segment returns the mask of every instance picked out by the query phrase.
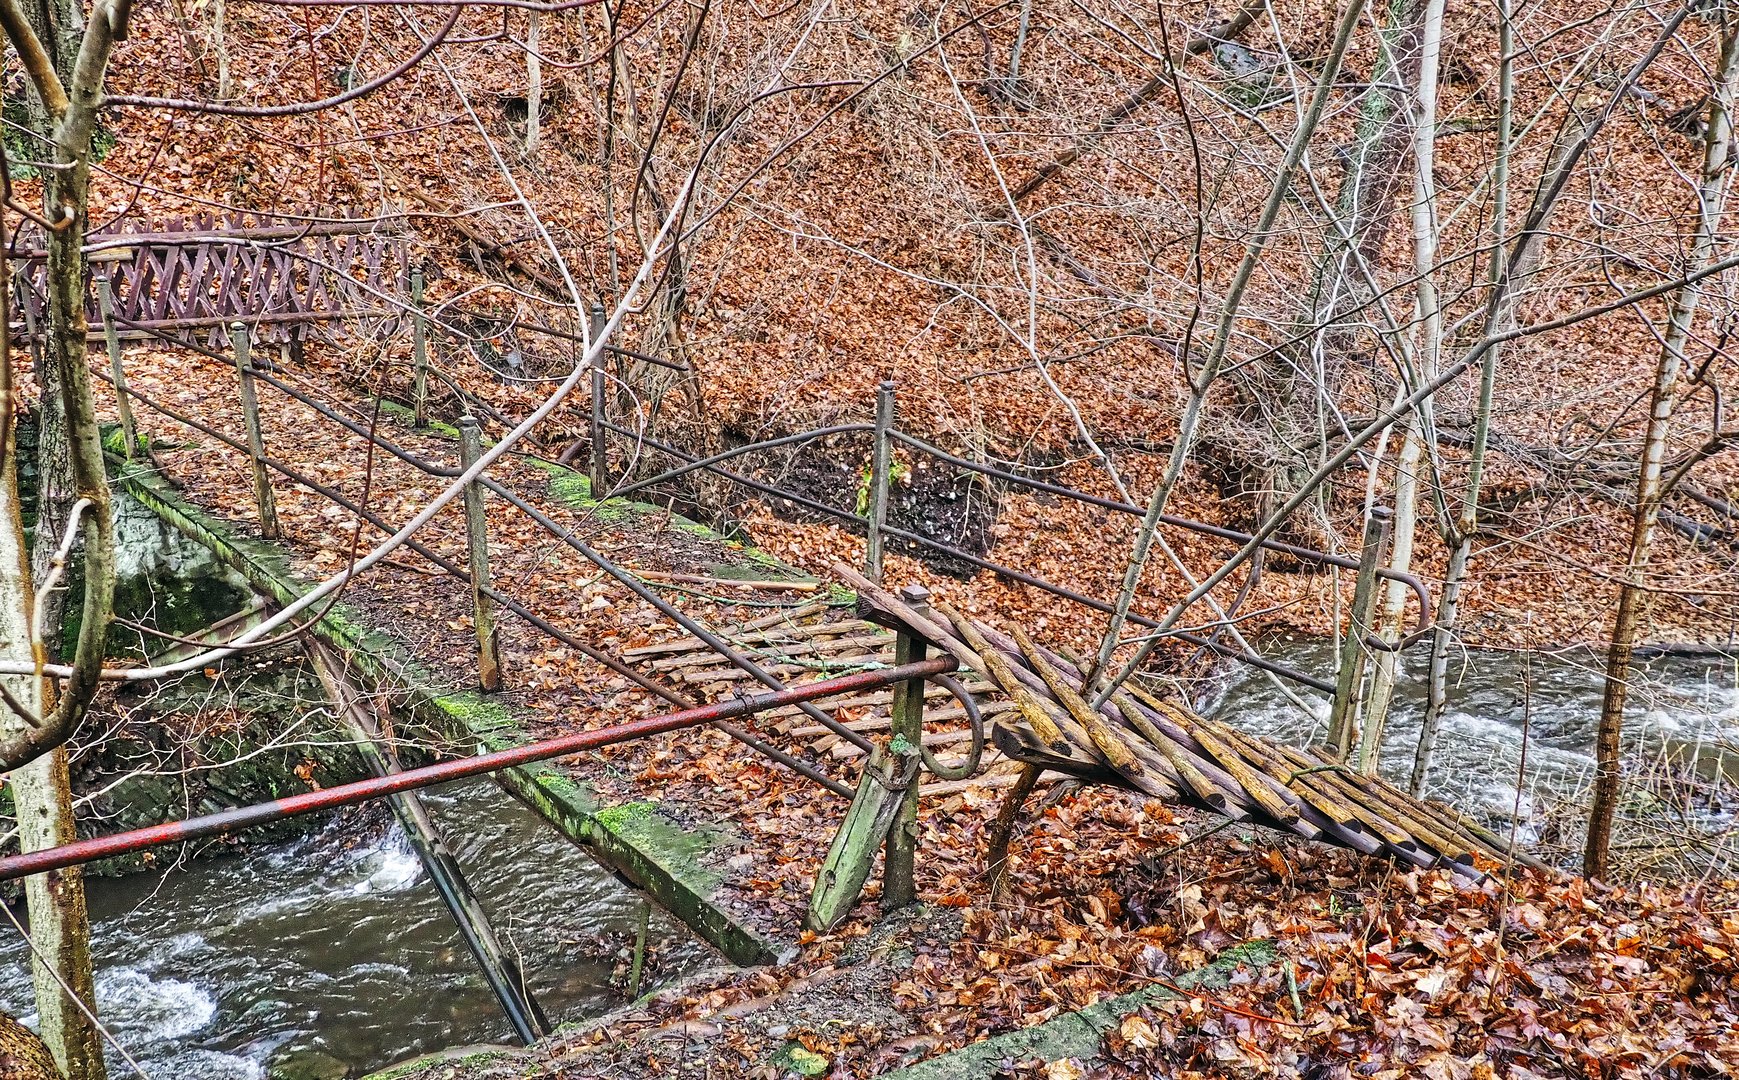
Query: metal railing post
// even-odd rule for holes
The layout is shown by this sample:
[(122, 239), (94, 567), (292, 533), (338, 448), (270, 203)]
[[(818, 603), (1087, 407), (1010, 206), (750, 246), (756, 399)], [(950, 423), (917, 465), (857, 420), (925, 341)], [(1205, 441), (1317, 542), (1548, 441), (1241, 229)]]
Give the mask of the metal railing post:
[[(463, 501), (472, 585), (474, 624), (477, 639), (479, 683), (484, 691), (495, 691), (501, 688), (500, 662), (495, 627), (494, 602), (488, 592), (491, 586), (488, 556), (488, 540), (484, 501), (485, 491), (476, 479), (466, 485)], [(481, 456), (480, 426), (476, 418), (468, 414), (459, 418), (461, 461), (461, 469), (469, 469)]]
[(128, 461), (134, 460), (137, 449), (136, 425), (130, 402), (126, 379), (123, 368), (121, 346), (115, 320), (112, 287), (109, 276), (105, 274), (96, 277), (100, 311), (119, 417), (124, 438), (124, 454)]
[(895, 421), (895, 382), (888, 380), (880, 383), (877, 392), (873, 451), (867, 512), (866, 576), (879, 585), (882, 580), (884, 545), (883, 530), (886, 520), (892, 462), (890, 433)]
[(281, 535), (275, 507), (275, 500), (265, 459), (265, 452), (251, 365), (249, 339), (246, 325), (241, 321), (230, 323), (230, 334), (240, 386), (240, 393), (250, 455), (262, 537), (269, 540), (277, 540)]
[(416, 428), (426, 427), (427, 361), (427, 329), (424, 311), (424, 291), (425, 283), (422, 267), (416, 266), (410, 270), (410, 282), (413, 329), (413, 386), (412, 391), (413, 423)]
[(1361, 554), (1348, 626), (1339, 651), (1335, 691), (1330, 712), (1328, 734), (1329, 745), (1338, 758), (1344, 761), (1352, 747), (1352, 739), (1358, 707), (1359, 690), (1364, 670), (1364, 637), (1368, 633), (1379, 591), (1376, 587), (1376, 574), (1386, 543), (1392, 517), (1391, 508), (1380, 506), (1374, 508), (1365, 523)]
[[(918, 838), (918, 807), (921, 740), (923, 736), (924, 680), (915, 678), (895, 684), (892, 689), (890, 753), (895, 756), (894, 776), (908, 778), (887, 837), (884, 862), (884, 885), (881, 904), (884, 911), (894, 910), (916, 903), (915, 860)], [(894, 663), (898, 667), (925, 660), (928, 642), (903, 624), (897, 632)], [(907, 585), (900, 590), (900, 598), (920, 614), (928, 613), (929, 591), (921, 585)]]
[[(605, 382), (604, 357), (601, 351), (593, 360), (590, 377), (591, 409), (591, 441), (588, 476), (591, 496), (595, 499), (602, 499), (606, 491), (607, 451), (607, 433), (605, 427)], [(601, 335), (607, 316), (601, 303), (591, 305), (587, 328), (588, 345), (595, 345)]]

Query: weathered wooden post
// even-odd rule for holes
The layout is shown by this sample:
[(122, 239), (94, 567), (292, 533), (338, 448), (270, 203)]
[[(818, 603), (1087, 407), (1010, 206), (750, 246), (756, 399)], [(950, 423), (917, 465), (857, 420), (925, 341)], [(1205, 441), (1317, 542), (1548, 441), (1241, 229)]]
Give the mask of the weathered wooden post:
[[(872, 747), (851, 805), (833, 839), (816, 878), (804, 926), (821, 933), (837, 925), (855, 905), (871, 873), (877, 849), (885, 850), (882, 907), (890, 911), (916, 901), (913, 873), (917, 843), (917, 803), (920, 773), (924, 682), (920, 679), (894, 684), (891, 706), (891, 737), (889, 743)], [(925, 657), (928, 643), (900, 618), (860, 593), (859, 612), (864, 618), (896, 629), (896, 663), (917, 662)], [(927, 612), (928, 591), (911, 585), (899, 593), (906, 606)]]
[(421, 266), (414, 266), (410, 272), (410, 283), (413, 327), (413, 379), (412, 398), (414, 427), (421, 428), (426, 425), (427, 360), (427, 329), (424, 311), (424, 276)]
[[(883, 911), (892, 911), (917, 902), (914, 877), (918, 830), (919, 779), (925, 686), (923, 679), (911, 679), (892, 687), (890, 753), (896, 757), (895, 775), (909, 777), (885, 843)], [(928, 642), (903, 625), (897, 632), (894, 663), (899, 666), (925, 660)], [(920, 585), (903, 586), (898, 595), (921, 616), (928, 612), (929, 591)], [(882, 384), (891, 391), (891, 384)]]
[(112, 288), (109, 276), (105, 274), (96, 276), (100, 311), (119, 417), (125, 442), (125, 458), (130, 461), (134, 459), (137, 448), (136, 427), (123, 367), (121, 347), (114, 312)]
[[(590, 377), (591, 405), (591, 441), (588, 476), (591, 496), (595, 499), (602, 499), (606, 493), (607, 449), (607, 433), (605, 427), (605, 384), (604, 355), (601, 351), (592, 361)], [(607, 318), (603, 304), (595, 302), (591, 305), (587, 326), (588, 346), (595, 345), (602, 333)]]
[(1342, 641), (1338, 659), (1336, 687), (1329, 718), (1328, 740), (1336, 756), (1344, 760), (1350, 751), (1360, 686), (1365, 665), (1364, 638), (1369, 631), (1379, 591), (1376, 587), (1376, 575), (1386, 543), (1392, 517), (1390, 507), (1374, 507), (1365, 524), (1361, 554), (1348, 628)]
[(882, 580), (884, 546), (882, 530), (885, 525), (891, 477), (892, 460), (890, 431), (895, 423), (895, 383), (889, 379), (880, 383), (877, 392), (873, 451), (867, 512), (866, 576), (879, 585)]
[(250, 360), (250, 344), (246, 325), (241, 321), (230, 323), (230, 334), (240, 385), (240, 394), (251, 461), (262, 536), (269, 540), (278, 539), (281, 534), (275, 508), (275, 500), (266, 463), (258, 406)]
[[(495, 630), (494, 600), (486, 593), (490, 586), (487, 525), (484, 505), (485, 489), (473, 479), (466, 487), (463, 500), (472, 584), (474, 621), (478, 648), (479, 684), (484, 691), (495, 691), (501, 688), (500, 662)], [(478, 419), (468, 414), (459, 418), (461, 461), (462, 469), (468, 470), (481, 457), (480, 430)]]

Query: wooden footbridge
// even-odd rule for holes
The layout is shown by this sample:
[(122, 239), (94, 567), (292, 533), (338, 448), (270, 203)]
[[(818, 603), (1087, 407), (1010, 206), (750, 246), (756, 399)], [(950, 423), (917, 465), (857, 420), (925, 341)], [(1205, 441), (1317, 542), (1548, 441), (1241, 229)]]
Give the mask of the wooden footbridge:
[[(794, 686), (846, 673), (884, 669), (912, 658), (898, 653), (904, 637), (957, 659), (969, 702), (953, 701), (947, 687), (924, 684), (921, 728), (911, 752), (942, 777), (920, 786), (919, 797), (947, 794), (971, 786), (1012, 789), (990, 857), (992, 872), (1001, 861), (1015, 812), (1042, 774), (1107, 785), (1416, 867), (1444, 867), (1471, 879), (1507, 857), (1507, 844), (1482, 826), (1447, 806), (1415, 798), (1378, 776), (1361, 774), (1322, 749), (1287, 746), (1194, 714), (1188, 707), (1131, 684), (1094, 710), (1076, 659), (1036, 643), (1018, 625), (1002, 628), (926, 602), (921, 590), (898, 596), (841, 564), (833, 570), (859, 593), (858, 609), (846, 614), (819, 602), (726, 628), (718, 635), (757, 660), (765, 671)], [(664, 680), (710, 697), (723, 696), (744, 683), (750, 674), (698, 638), (686, 637), (629, 651), (624, 657)], [(865, 763), (859, 804), (887, 817), (886, 799), (863, 799), (865, 790), (878, 785), (897, 797), (902, 787), (877, 755), (790, 706), (762, 716), (766, 733), (804, 746), (810, 756)], [(898, 735), (898, 687), (886, 687), (832, 702), (838, 725), (863, 736)], [(829, 925), (857, 895), (826, 898), (819, 886), (814, 925)], [(872, 855), (886, 822), (875, 822), (857, 857)], [(993, 720), (995, 729), (986, 740), (981, 723)], [(841, 838), (855, 827), (849, 817)]]
[[(897, 596), (846, 565), (834, 569), (859, 597), (855, 613), (816, 602), (720, 630), (704, 626), (494, 478), (479, 476), (464, 499), (470, 572), (414, 539), (407, 546), (471, 587), (482, 688), (495, 690), (494, 604), (674, 705), (677, 711), (404, 771), (384, 760), (377, 778), (0, 859), (0, 881), (369, 800), (705, 724), (853, 801), (817, 875), (808, 923), (829, 928), (855, 905), (877, 852), (885, 847), (883, 907), (912, 902), (919, 799), (973, 787), (1010, 788), (992, 834), (986, 865), (995, 891), (1019, 809), (1044, 773), (1113, 787), (1416, 867), (1444, 867), (1469, 880), (1508, 858), (1539, 866), (1451, 808), (1415, 799), (1380, 778), (1352, 771), (1332, 754), (1262, 740), (1132, 684), (1098, 703), (1075, 658), (1032, 640), (1020, 627), (969, 618), (908, 589)], [(117, 241), (97, 294), (124, 424), (130, 423), (118, 339), (128, 329), (214, 355), (230, 330), (249, 438), (247, 444), (133, 391), (136, 400), (251, 457), (263, 537), (277, 538), (269, 481), (273, 470), (391, 534), (391, 523), (264, 452), (251, 380), (262, 380), (431, 477), (452, 478), (458, 471), (422, 459), (250, 363), (245, 319), (258, 340), (275, 340), (279, 329), (321, 319), (412, 316), (417, 358), (411, 398), (421, 418), (425, 376), (439, 369), (425, 357), (426, 322), (415, 286), (408, 304), (372, 305), (399, 290), (407, 264), (403, 244), (392, 235), (259, 226), (218, 243), (201, 230), (133, 231)], [(887, 521), (894, 443), (994, 481), (1140, 517), (1142, 509), (959, 458), (893, 427), (893, 386), (886, 382), (878, 393), (876, 423), (823, 428), (699, 458), (647, 438), (644, 443), (681, 463), (656, 477), (613, 487), (617, 496), (699, 470), (844, 521), (867, 535), (867, 567), (878, 576), (885, 538), (940, 552), (1103, 613), (1111, 605)], [(507, 502), (668, 617), (689, 635), (615, 656), (576, 638), (490, 584), (483, 492)], [(721, 462), (754, 451), (854, 431), (874, 434), (870, 513), (845, 512), (723, 468)], [(1364, 593), (1380, 576), (1399, 580), (1419, 595), (1418, 634), (1430, 625), (1427, 590), (1416, 577), (1164, 514), (1161, 524), (1360, 572)], [(518, 975), (474, 945), (522, 1039), (531, 1040), (541, 1027)], [(592, 491), (609, 491), (607, 435), (601, 367), (593, 376)], [(1320, 689), (1335, 688), (1244, 650), (1177, 630), (1167, 634)], [(26, 259), (19, 295), (27, 327), (41, 308), (28, 284), (40, 268)], [(448, 898), (457, 921), (489, 937), (485, 916), (461, 899)], [(462, 463), (476, 460), (478, 424), (462, 415)], [(816, 766), (817, 760), (858, 777), (856, 791)], [(756, 715), (761, 735), (727, 722)], [(310, 266), (345, 279), (331, 289)], [(362, 743), (372, 741), (366, 717), (358, 717)]]

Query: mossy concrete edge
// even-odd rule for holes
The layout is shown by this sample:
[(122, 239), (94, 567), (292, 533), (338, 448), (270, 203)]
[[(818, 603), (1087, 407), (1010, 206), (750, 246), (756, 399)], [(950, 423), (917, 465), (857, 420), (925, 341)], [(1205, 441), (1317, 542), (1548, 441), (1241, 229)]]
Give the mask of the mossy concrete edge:
[[(628, 883), (643, 891), (736, 964), (753, 965), (773, 962), (783, 950), (781, 943), (763, 937), (712, 901), (719, 878), (701, 867), (694, 854), (719, 844), (718, 830), (688, 830), (673, 824), (678, 815), (658, 814), (659, 828), (647, 828), (642, 814), (616, 812), (600, 804), (593, 790), (546, 764), (536, 763), (495, 774), (503, 786)], [(405, 706), (418, 722), (493, 752), (531, 741), (512, 708), (475, 692), (446, 690), (387, 636), (369, 628), (339, 603), (312, 628), (318, 636), (347, 656), (361, 675), (376, 686), (398, 691)], [(281, 603), (291, 604), (311, 587), (293, 574), (287, 554), (275, 544), (253, 537), (191, 503), (154, 471), (136, 465), (118, 464), (116, 478), (127, 492), (188, 538), (207, 547), (252, 584)]]
[(1155, 985), (1102, 1001), (1034, 1026), (988, 1038), (928, 1060), (882, 1075), (882, 1080), (990, 1080), (1005, 1073), (1005, 1062), (1041, 1059), (1048, 1063), (1066, 1059), (1096, 1059), (1108, 1034), (1116, 1030), (1125, 1017), (1154, 1002), (1180, 996), (1179, 991), (1224, 987), (1231, 972), (1246, 960), (1257, 968), (1274, 962), (1276, 954), (1270, 942), (1249, 943), (1263, 947), (1253, 951), (1230, 950), (1213, 964), (1184, 974), (1167, 985)]

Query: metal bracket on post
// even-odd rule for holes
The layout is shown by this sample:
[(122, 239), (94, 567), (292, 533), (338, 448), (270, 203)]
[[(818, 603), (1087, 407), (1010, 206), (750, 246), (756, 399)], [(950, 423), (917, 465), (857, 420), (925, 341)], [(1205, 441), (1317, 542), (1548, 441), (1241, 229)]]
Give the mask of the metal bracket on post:
[[(918, 833), (917, 804), (923, 757), (921, 747), (925, 682), (921, 677), (892, 684), (890, 743), (876, 746), (870, 752), (852, 804), (835, 835), (816, 879), (804, 927), (822, 933), (836, 925), (855, 905), (870, 876), (877, 850), (885, 850), (882, 909), (890, 911), (915, 903), (914, 867)], [(922, 661), (930, 643), (887, 611), (859, 609), (868, 619), (896, 629), (896, 666), (902, 656)], [(903, 603), (921, 613), (927, 611), (928, 590), (910, 585), (899, 592)]]
[[(892, 911), (917, 902), (914, 875), (918, 836), (919, 762), (921, 756), (925, 686), (921, 678), (898, 683), (892, 688), (890, 753), (897, 757), (899, 774), (910, 776), (886, 840), (882, 910)], [(901, 665), (925, 660), (929, 642), (904, 625), (897, 632), (894, 664)], [(912, 584), (899, 589), (899, 598), (921, 616), (928, 613), (929, 592), (924, 586)]]
[(96, 276), (100, 312), (110, 365), (111, 377), (116, 397), (118, 414), (124, 438), (124, 454), (128, 461), (134, 460), (138, 448), (135, 421), (131, 408), (127, 383), (122, 362), (122, 352), (114, 312), (112, 285), (109, 277), (105, 274)]
[[(472, 579), (474, 626), (477, 638), (479, 683), (483, 690), (493, 692), (501, 688), (501, 673), (495, 624), (494, 601), (488, 593), (490, 586), (487, 526), (482, 485), (474, 480), (466, 485), (463, 499), (470, 570)], [(476, 418), (468, 414), (459, 418), (461, 461), (461, 470), (469, 470), (481, 456), (480, 428)]]
[[(592, 361), (590, 377), (591, 408), (590, 429), (591, 443), (588, 476), (592, 499), (602, 499), (606, 493), (607, 451), (607, 433), (604, 427), (606, 381), (602, 351)], [(587, 327), (588, 346), (595, 345), (601, 336), (607, 317), (602, 303), (595, 303), (591, 306)]]
[(418, 429), (426, 427), (427, 359), (427, 329), (424, 311), (424, 292), (425, 282), (422, 268), (417, 266), (410, 269), (410, 288), (413, 328), (413, 386), (412, 390), (413, 424)]
[(1348, 628), (1343, 638), (1338, 659), (1335, 692), (1329, 716), (1328, 741), (1333, 753), (1343, 762), (1351, 749), (1360, 687), (1365, 666), (1364, 639), (1369, 630), (1378, 596), (1377, 575), (1393, 517), (1391, 508), (1380, 506), (1374, 508), (1365, 523), (1360, 560)]
[(873, 451), (867, 512), (866, 576), (879, 585), (882, 580), (884, 548), (883, 531), (886, 521), (892, 465), (890, 432), (895, 422), (895, 383), (889, 379), (879, 384), (877, 392)]
[(252, 467), (262, 538), (275, 541), (281, 534), (276, 514), (275, 501), (267, 468), (257, 400), (251, 367), (249, 338), (246, 325), (241, 321), (230, 323), (230, 336), (240, 383), (240, 394)]

